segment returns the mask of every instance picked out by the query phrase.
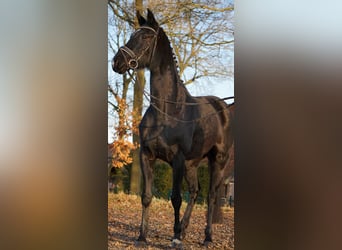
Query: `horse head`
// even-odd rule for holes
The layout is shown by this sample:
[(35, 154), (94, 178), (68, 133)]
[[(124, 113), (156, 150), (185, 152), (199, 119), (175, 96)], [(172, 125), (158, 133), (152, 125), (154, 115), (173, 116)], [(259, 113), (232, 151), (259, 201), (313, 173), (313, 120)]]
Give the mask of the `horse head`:
[(145, 68), (149, 66), (155, 51), (157, 45), (158, 39), (157, 41), (158, 36), (159, 26), (157, 22), (154, 17), (153, 13), (148, 9), (147, 19), (141, 16), (139, 11), (137, 11), (137, 18), (140, 26), (131, 36), (128, 42), (124, 46), (120, 47), (118, 51), (114, 57), (112, 61), (112, 67), (114, 71), (121, 74), (125, 73), (128, 69), (141, 69)]

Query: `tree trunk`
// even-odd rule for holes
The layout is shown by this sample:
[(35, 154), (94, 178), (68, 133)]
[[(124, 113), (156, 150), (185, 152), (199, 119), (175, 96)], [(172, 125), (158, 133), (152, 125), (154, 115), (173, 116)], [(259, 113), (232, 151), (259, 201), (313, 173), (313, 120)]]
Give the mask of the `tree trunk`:
[[(143, 106), (143, 92), (145, 84), (145, 82), (144, 71), (140, 71), (136, 73), (136, 82), (134, 86), (134, 98), (133, 107), (134, 111), (135, 119), (134, 119), (136, 123), (139, 123), (141, 119), (142, 110)], [(130, 186), (130, 192), (136, 194), (140, 194), (141, 188), (141, 173), (140, 166), (139, 151), (139, 147), (133, 151), (133, 159), (131, 171)], [(139, 136), (137, 132), (133, 133), (133, 143), (135, 144), (139, 143)]]
[[(143, 92), (145, 85), (145, 80), (144, 71), (143, 70), (136, 72), (136, 82), (134, 85), (134, 92), (133, 109), (135, 117), (134, 121), (137, 123), (140, 122), (142, 113), (143, 103)], [(141, 174), (139, 154), (139, 147), (133, 151), (133, 157), (132, 155), (133, 160), (132, 164), (130, 180), (130, 193), (139, 194), (141, 193)], [(136, 10), (142, 13), (143, 9), (143, 0), (136, 0), (135, 2), (136, 6)], [(136, 146), (139, 142), (139, 136), (137, 132), (133, 132), (133, 142)], [(135, 27), (137, 28), (139, 23), (135, 19)]]
[(228, 178), (228, 189), (229, 187), (229, 182), (232, 178), (234, 174), (233, 169), (234, 171), (234, 142), (233, 144), (229, 150), (229, 158), (228, 167), (227, 165), (224, 172), (224, 176), (221, 184), (218, 190), (217, 196), (215, 201), (217, 205), (214, 207), (213, 218), (213, 223), (218, 224), (222, 224), (223, 220), (223, 216), (221, 208), (221, 198), (225, 196), (225, 187), (224, 183)]
[[(145, 84), (144, 72), (143, 71), (139, 71), (136, 75), (137, 79), (135, 80), (137, 81), (135, 85), (134, 86), (134, 101), (133, 105), (134, 113), (135, 118), (134, 119), (136, 123), (139, 123), (141, 118), (143, 101), (143, 88)], [(139, 147), (134, 150), (133, 151), (133, 159), (131, 171), (130, 186), (130, 192), (136, 194), (140, 194), (141, 188), (141, 174), (139, 154)], [(135, 145), (140, 142), (139, 141), (139, 137), (138, 133), (134, 132), (133, 135), (133, 142)]]

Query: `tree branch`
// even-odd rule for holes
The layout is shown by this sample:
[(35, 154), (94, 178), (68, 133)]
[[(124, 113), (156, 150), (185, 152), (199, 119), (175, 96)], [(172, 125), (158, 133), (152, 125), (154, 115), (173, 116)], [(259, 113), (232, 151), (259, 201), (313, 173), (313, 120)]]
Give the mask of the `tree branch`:
[(111, 101), (108, 100), (108, 104), (109, 104), (113, 107), (115, 111), (119, 111), (119, 107), (111, 102)]
[(192, 7), (195, 8), (203, 9), (212, 11), (217, 12), (233, 11), (234, 9), (234, 7), (232, 6), (222, 8), (218, 8), (201, 4), (192, 3)]
[[(113, 0), (108, 0), (108, 4), (112, 10), (115, 16), (126, 22), (127, 22), (132, 26), (134, 26), (134, 21), (126, 10), (125, 8), (120, 8), (120, 4)], [(125, 15), (121, 15), (119, 12), (119, 7), (121, 12), (122, 11), (124, 14)]]

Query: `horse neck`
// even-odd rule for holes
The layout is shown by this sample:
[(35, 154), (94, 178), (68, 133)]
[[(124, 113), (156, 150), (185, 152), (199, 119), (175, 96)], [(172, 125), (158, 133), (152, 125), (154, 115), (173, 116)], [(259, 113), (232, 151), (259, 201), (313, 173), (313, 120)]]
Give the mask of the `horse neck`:
[[(164, 39), (165, 44), (157, 46), (155, 53), (150, 66), (151, 75), (150, 80), (150, 92), (152, 96), (153, 96), (151, 100), (157, 107), (165, 112), (170, 113), (174, 113), (178, 111), (173, 109), (179, 109), (180, 107), (179, 103), (183, 102), (184, 103), (187, 96), (191, 96), (190, 95), (181, 81), (177, 70), (177, 66), (175, 61), (173, 57), (172, 49), (164, 33), (167, 43)], [(178, 104), (176, 106), (173, 102), (177, 102)]]

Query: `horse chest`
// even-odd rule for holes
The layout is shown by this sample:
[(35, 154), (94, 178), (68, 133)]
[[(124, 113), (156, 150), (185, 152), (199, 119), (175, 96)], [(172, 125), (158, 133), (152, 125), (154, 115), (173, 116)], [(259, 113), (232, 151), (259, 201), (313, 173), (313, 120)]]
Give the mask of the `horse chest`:
[(175, 155), (178, 151), (178, 145), (176, 144), (170, 145), (166, 142), (165, 138), (161, 137), (157, 137), (146, 145), (149, 149), (149, 150), (153, 155), (156, 159), (157, 158), (161, 159), (167, 162), (171, 162)]
[[(144, 143), (144, 147), (148, 148), (148, 151), (152, 153), (152, 157), (158, 158), (168, 162), (171, 162), (174, 157), (177, 153), (182, 152), (184, 155), (188, 154), (191, 149), (192, 145), (192, 139), (193, 131), (190, 129), (177, 127), (177, 128), (164, 127), (158, 131), (154, 130), (154, 134), (150, 128), (148, 132), (145, 130), (143, 134), (146, 135), (141, 139)], [(152, 138), (147, 140), (147, 137)]]

